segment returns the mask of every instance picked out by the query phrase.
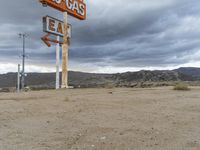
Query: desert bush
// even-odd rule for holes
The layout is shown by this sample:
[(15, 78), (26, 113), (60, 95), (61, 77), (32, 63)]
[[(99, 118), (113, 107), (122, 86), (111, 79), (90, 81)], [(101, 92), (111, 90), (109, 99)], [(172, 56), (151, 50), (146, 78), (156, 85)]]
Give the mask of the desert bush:
[(0, 88), (0, 92), (6, 92), (6, 93), (10, 92), (9, 88)]
[(113, 83), (106, 83), (104, 86), (104, 88), (108, 89), (112, 89), (116, 87), (115, 86)]
[(179, 83), (174, 86), (174, 90), (185, 91), (189, 91), (190, 89), (187, 84), (181, 83)]

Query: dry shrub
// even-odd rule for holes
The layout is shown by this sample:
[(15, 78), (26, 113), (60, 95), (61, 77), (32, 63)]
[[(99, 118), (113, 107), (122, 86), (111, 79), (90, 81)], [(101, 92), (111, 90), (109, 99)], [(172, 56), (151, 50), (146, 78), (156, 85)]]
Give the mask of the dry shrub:
[(112, 89), (116, 87), (115, 86), (113, 83), (106, 83), (104, 86), (104, 88), (108, 89)]
[(190, 89), (187, 84), (181, 83), (179, 83), (174, 86), (174, 90), (183, 91), (189, 91)]

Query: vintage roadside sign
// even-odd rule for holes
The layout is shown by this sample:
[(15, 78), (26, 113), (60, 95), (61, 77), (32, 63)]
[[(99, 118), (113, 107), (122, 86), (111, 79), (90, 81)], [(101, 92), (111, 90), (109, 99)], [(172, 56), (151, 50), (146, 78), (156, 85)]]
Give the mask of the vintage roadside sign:
[[(45, 16), (44, 18), (43, 16), (43, 31), (47, 33), (53, 34), (57, 36), (63, 37), (64, 35), (64, 22), (49, 16)], [(72, 34), (72, 27), (69, 23), (68, 25), (68, 37), (71, 38)]]
[(40, 0), (41, 3), (45, 5), (47, 5), (56, 9), (63, 12), (68, 12), (68, 14), (79, 19), (84, 20), (86, 19), (86, 5), (85, 0)]
[[(59, 48), (60, 44), (62, 44), (62, 81), (61, 88), (69, 88), (68, 83), (68, 51), (70, 43), (71, 30), (69, 25), (68, 24), (68, 14), (72, 16), (81, 20), (85, 20), (86, 18), (86, 0), (39, 0), (39, 2), (43, 4), (44, 7), (49, 6), (62, 12), (63, 12), (63, 22), (54, 18), (48, 16), (43, 19), (44, 29), (44, 31), (48, 33), (40, 39), (48, 46), (50, 47), (52, 43), (56, 43), (56, 89), (60, 88), (59, 87)], [(57, 35), (57, 39), (51, 39), (49, 36), (52, 34)], [(59, 41), (61, 36), (63, 36), (62, 41), (63, 42)]]

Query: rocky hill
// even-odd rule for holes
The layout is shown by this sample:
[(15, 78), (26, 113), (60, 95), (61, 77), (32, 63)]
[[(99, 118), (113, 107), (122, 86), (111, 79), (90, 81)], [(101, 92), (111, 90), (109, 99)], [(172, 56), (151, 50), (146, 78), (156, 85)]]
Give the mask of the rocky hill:
[[(90, 73), (76, 72), (70, 71), (69, 74), (69, 81), (70, 85), (77, 87), (101, 87), (109, 84), (120, 87), (121, 86), (136, 86), (139, 84), (148, 82), (160, 82), (181, 81), (198, 81), (200, 78), (200, 68), (180, 68), (175, 70), (149, 71), (144, 70), (136, 72), (131, 72), (112, 74), (100, 74)], [(54, 88), (55, 82), (55, 73), (28, 73), (26, 79), (26, 85), (29, 86), (39, 88), (37, 87), (46, 88)], [(6, 73), (8, 74), (4, 74), (0, 75), (0, 88), (5, 87), (14, 87), (16, 86), (17, 74), (15, 73)]]

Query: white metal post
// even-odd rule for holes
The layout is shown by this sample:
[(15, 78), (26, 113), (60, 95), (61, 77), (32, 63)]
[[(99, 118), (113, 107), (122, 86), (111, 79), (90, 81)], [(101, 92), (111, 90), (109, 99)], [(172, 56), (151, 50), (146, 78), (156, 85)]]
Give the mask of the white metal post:
[[(60, 66), (59, 68), (60, 62), (60, 45), (58, 42), (56, 45), (56, 89), (59, 89), (60, 87), (60, 77), (59, 73), (60, 69), (59, 70)], [(60, 37), (58, 35), (57, 37), (57, 41), (60, 41)]]
[(18, 64), (18, 68), (17, 81), (17, 92), (20, 92), (20, 64)]

